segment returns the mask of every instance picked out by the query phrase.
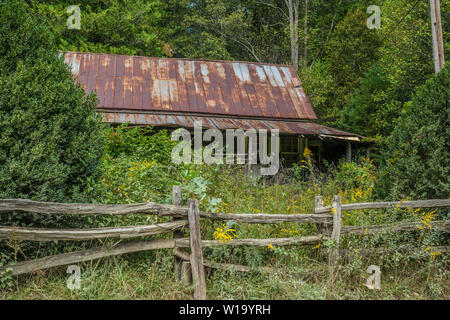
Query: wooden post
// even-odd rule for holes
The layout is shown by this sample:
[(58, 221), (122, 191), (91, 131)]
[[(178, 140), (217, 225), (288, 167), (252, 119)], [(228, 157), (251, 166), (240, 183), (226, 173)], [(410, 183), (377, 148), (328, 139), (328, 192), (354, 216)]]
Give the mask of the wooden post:
[(443, 41), (442, 34), (441, 17), (440, 8), (440, 0), (429, 0), (430, 4), (430, 10), (432, 30), (433, 57), (435, 68), (435, 73), (437, 73), (444, 67), (445, 61)]
[(331, 239), (335, 241), (336, 245), (336, 248), (333, 248), (330, 253), (330, 262), (334, 265), (337, 261), (339, 257), (339, 245), (341, 230), (341, 198), (339, 195), (335, 195), (333, 199), (332, 207), (333, 215), (333, 228), (332, 232)]
[[(317, 228), (319, 233), (324, 235), (329, 236), (330, 235), (330, 231), (328, 225), (326, 224), (321, 223), (317, 223)], [(315, 208), (314, 213), (316, 213), (316, 209), (322, 208), (323, 206), (323, 200), (322, 196), (316, 196), (315, 199)]]
[(252, 157), (253, 142), (253, 138), (250, 134), (248, 137), (248, 143), (247, 148), (248, 146), (247, 152), (248, 156), (247, 157), (248, 165), (247, 169), (249, 177), (250, 176), (251, 170), (251, 160), (250, 160)]
[[(172, 195), (172, 204), (175, 205), (180, 205), (182, 204), (181, 193), (181, 187), (179, 186), (173, 186)], [(174, 256), (174, 271), (176, 279), (176, 280), (180, 280), (182, 277), (181, 268), (182, 260), (176, 256)], [(184, 232), (180, 230), (176, 230), (173, 234), (174, 234), (174, 239), (179, 238), (183, 238), (184, 236)], [(178, 220), (180, 218), (174, 218), (174, 220)]]
[(205, 273), (203, 261), (202, 246), (200, 230), (200, 218), (198, 204), (198, 200), (194, 199), (188, 199), (188, 217), (190, 229), (190, 244), (191, 250), (190, 261), (192, 274), (192, 278), (194, 286), (194, 299), (199, 300), (206, 300), (206, 286)]
[(351, 143), (349, 140), (347, 143), (347, 161), (350, 162), (351, 162), (352, 156), (352, 150)]
[(191, 266), (190, 262), (186, 261), (182, 261), (181, 266), (181, 281), (182, 281), (188, 285), (191, 285), (192, 283), (192, 279)]

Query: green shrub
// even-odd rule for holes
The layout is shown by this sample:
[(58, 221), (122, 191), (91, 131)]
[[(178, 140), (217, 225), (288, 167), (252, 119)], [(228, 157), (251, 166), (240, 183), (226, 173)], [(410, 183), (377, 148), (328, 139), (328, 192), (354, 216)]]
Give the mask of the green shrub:
[[(360, 200), (366, 200), (370, 199), (373, 190), (375, 186), (376, 180), (376, 171), (374, 166), (371, 160), (367, 159), (362, 159), (361, 163), (342, 161), (338, 164), (335, 175), (335, 181), (339, 186), (340, 190), (357, 190), (359, 189), (367, 193), (367, 196)], [(352, 200), (357, 200), (358, 196), (354, 196)]]
[(386, 143), (385, 161), (381, 171), (381, 183), (378, 190), (382, 196), (399, 199), (407, 198), (418, 199), (447, 198), (450, 193), (450, 164), (448, 160), (450, 156), (450, 125), (449, 121), (450, 103), (450, 68), (448, 64), (443, 70), (419, 89), (400, 117), (396, 127)]
[[(30, 14), (29, 6), (24, 1), (9, 0), (0, 2), (0, 190), (0, 198), (25, 198), (34, 200), (68, 202), (88, 200), (86, 189), (88, 182), (99, 175), (99, 163), (104, 146), (101, 121), (95, 114), (97, 103), (95, 95), (86, 96), (84, 89), (75, 83), (69, 68), (58, 53), (53, 37), (46, 24), (35, 15)], [(47, 217), (41, 216), (35, 219), (30, 215), (11, 214), (0, 218), (10, 223), (33, 224), (40, 223), (54, 224), (68, 222), (64, 218)]]

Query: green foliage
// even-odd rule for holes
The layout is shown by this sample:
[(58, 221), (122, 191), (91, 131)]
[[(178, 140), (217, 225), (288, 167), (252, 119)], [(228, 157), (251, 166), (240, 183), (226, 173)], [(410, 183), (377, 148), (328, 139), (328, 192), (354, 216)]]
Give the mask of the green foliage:
[(172, 149), (176, 144), (176, 142), (171, 140), (169, 133), (165, 130), (156, 131), (149, 127), (128, 127), (126, 123), (116, 128), (109, 127), (106, 131), (106, 144), (105, 153), (114, 158), (122, 156), (137, 159), (155, 160), (159, 163), (164, 164), (170, 164), (171, 160), (171, 153)]
[(394, 102), (391, 95), (387, 95), (385, 91), (388, 89), (390, 84), (386, 72), (381, 65), (377, 64), (365, 74), (364, 78), (361, 79), (359, 88), (355, 90), (351, 98), (344, 108), (341, 117), (341, 127), (352, 132), (357, 132), (367, 137), (375, 137), (381, 134), (385, 135), (391, 133), (394, 122), (401, 110), (401, 102)]
[(147, 201), (161, 202), (165, 203), (170, 200), (171, 188), (176, 182), (176, 167), (171, 164), (171, 151), (176, 142), (171, 140), (169, 134), (164, 130), (156, 132), (150, 128), (132, 127), (128, 128), (125, 124), (117, 128), (109, 128), (105, 131), (106, 139), (105, 155), (102, 160), (102, 174), (98, 182), (90, 186), (96, 194), (95, 201), (103, 203), (135, 203)]
[[(339, 185), (341, 190), (355, 190), (359, 188), (362, 190), (371, 190), (375, 187), (376, 179), (376, 170), (371, 161), (367, 159), (363, 159), (360, 163), (353, 162), (341, 161), (338, 166), (335, 175), (335, 182)], [(361, 199), (362, 200), (366, 200), (369, 198)]]
[(1, 268), (6, 266), (9, 261), (11, 261), (11, 257), (6, 253), (4, 252), (0, 252), (0, 289), (10, 289), (12, 288), (14, 284), (13, 279), (11, 273), (11, 268)]
[(105, 203), (138, 203), (148, 201), (167, 203), (170, 193), (171, 185), (173, 185), (173, 180), (169, 172), (166, 167), (159, 164), (155, 160), (151, 161), (144, 160), (134, 161), (127, 157), (120, 157), (115, 159), (105, 160), (102, 167), (103, 174), (95, 189), (99, 194), (94, 201)]
[(171, 153), (173, 148), (178, 142), (172, 141), (169, 133), (165, 130), (156, 131), (151, 128), (129, 127), (125, 124), (115, 128), (109, 128), (105, 131), (106, 137), (105, 155), (102, 160), (102, 174), (98, 182), (94, 183), (89, 186), (95, 195), (95, 201), (103, 203), (135, 203), (149, 201), (164, 203), (170, 203), (172, 186), (181, 184), (183, 188), (183, 200), (186, 201), (190, 197), (200, 199), (200, 209), (215, 212), (222, 198), (215, 197), (208, 192), (214, 184), (225, 176), (218, 166), (187, 165), (183, 164), (176, 165), (171, 162)]
[(167, 2), (167, 9), (173, 12), (171, 19), (167, 19), (168, 28), (168, 32), (173, 32), (173, 36), (167, 41), (171, 43), (171, 48), (175, 56), (182, 57), (229, 60), (233, 58), (233, 54), (237, 51), (242, 52), (242, 46), (241, 50), (236, 50), (236, 46), (241, 46), (249, 39), (250, 24), (247, 20), (249, 15), (245, 10), (245, 5), (241, 1), (231, 0), (199, 0), (195, 1), (181, 0), (172, 0)]
[(92, 94), (86, 97), (82, 86), (74, 84), (71, 72), (58, 55), (51, 33), (45, 23), (30, 13), (27, 5), (21, 1), (9, 0), (0, 3), (0, 166), (0, 198), (25, 198), (46, 201), (72, 201), (85, 199), (85, 188), (88, 181), (98, 176), (98, 166), (103, 146), (102, 125), (95, 113), (96, 105), (96, 97)]
[(328, 43), (326, 47), (326, 61), (329, 63), (330, 71), (342, 92), (341, 96), (345, 97), (349, 89), (355, 86), (358, 82), (364, 71), (368, 69), (375, 59), (376, 55), (376, 50), (380, 43), (379, 35), (372, 30), (367, 28), (366, 23), (367, 15), (360, 10), (349, 11), (344, 19), (338, 23), (334, 32), (334, 37)]
[(445, 198), (450, 194), (450, 187), (449, 174), (450, 168), (449, 163), (444, 159), (449, 159), (450, 139), (449, 113), (450, 109), (450, 69), (447, 65), (442, 71), (420, 88), (399, 118), (397, 125), (392, 134), (388, 139), (386, 145), (385, 161), (381, 175), (382, 182), (379, 187), (381, 193), (386, 197), (399, 199), (409, 197), (413, 199), (422, 199)]
[(326, 125), (330, 125), (334, 123), (336, 118), (338, 118), (341, 112), (339, 103), (337, 99), (337, 84), (334, 77), (332, 76), (329, 63), (323, 61), (319, 59), (310, 67), (302, 67), (299, 72), (305, 92), (307, 92), (310, 100), (314, 108), (314, 110), (320, 122)]
[(67, 29), (66, 21), (70, 15), (65, 12), (69, 5), (67, 1), (58, 0), (46, 1), (31, 0), (31, 9), (38, 14), (44, 16), (51, 22), (53, 30), (58, 35), (58, 44), (60, 49), (64, 51), (73, 51), (107, 53), (154, 56), (160, 56), (170, 49), (160, 38), (161, 28), (164, 24), (164, 1), (156, 0), (99, 0), (84, 0), (73, 3), (80, 6), (81, 18), (81, 30)]
[[(419, 86), (432, 76), (433, 72), (431, 54), (431, 33), (429, 23), (429, 4), (425, 2), (419, 2), (415, 10), (409, 12), (412, 2), (405, 0), (388, 0), (381, 3), (382, 17), (382, 24), (381, 35), (383, 42), (376, 50), (377, 59), (375, 64), (370, 64), (343, 108), (338, 125), (343, 129), (366, 136), (376, 143), (372, 149), (372, 153), (376, 156), (378, 162), (382, 144), (385, 138), (390, 135), (403, 108), (405, 103), (409, 101)], [(405, 17), (400, 24), (400, 17)]]

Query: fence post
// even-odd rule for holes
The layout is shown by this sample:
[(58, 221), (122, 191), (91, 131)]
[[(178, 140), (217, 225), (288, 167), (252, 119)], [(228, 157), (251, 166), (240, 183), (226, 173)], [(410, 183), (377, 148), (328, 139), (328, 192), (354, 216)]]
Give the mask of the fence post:
[[(172, 204), (175, 205), (180, 205), (182, 204), (181, 191), (181, 186), (173, 186), (172, 193)], [(176, 256), (174, 256), (174, 271), (176, 279), (176, 280), (180, 280), (182, 277), (181, 268), (182, 260)], [(184, 231), (179, 230), (175, 230), (173, 234), (174, 239), (181, 238), (185, 237), (184, 236)], [(174, 218), (174, 220), (178, 220), (181, 218)], [(174, 252), (175, 250), (177, 248), (174, 248)]]
[(192, 278), (191, 265), (189, 261), (182, 261), (181, 266), (181, 281), (185, 282), (187, 285), (191, 285), (192, 283)]
[[(329, 236), (330, 234), (329, 225), (324, 223), (317, 223), (317, 228), (319, 233), (324, 235)], [(315, 199), (315, 208), (314, 213), (316, 213), (316, 209), (322, 208), (323, 206), (323, 200), (322, 196), (316, 196)]]
[(341, 198), (339, 195), (335, 195), (333, 199), (332, 207), (333, 215), (333, 228), (331, 236), (331, 239), (335, 241), (336, 245), (336, 247), (330, 251), (330, 261), (332, 265), (335, 265), (339, 257), (339, 245), (341, 229)]
[(194, 199), (188, 199), (188, 216), (190, 231), (190, 244), (191, 250), (190, 261), (192, 274), (192, 278), (194, 286), (194, 299), (199, 300), (206, 300), (206, 287), (205, 272), (203, 262), (202, 244), (201, 240), (200, 227), (200, 218), (198, 204), (198, 200)]

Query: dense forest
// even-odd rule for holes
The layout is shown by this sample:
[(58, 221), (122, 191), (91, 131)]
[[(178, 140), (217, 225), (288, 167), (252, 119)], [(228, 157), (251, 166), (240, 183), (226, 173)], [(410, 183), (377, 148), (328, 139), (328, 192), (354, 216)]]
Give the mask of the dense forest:
[[(0, 0), (0, 199), (21, 198), (42, 201), (126, 204), (152, 201), (165, 204), (172, 203), (172, 186), (182, 185), (182, 203), (189, 198), (198, 198), (201, 211), (227, 213), (309, 213), (314, 208), (315, 196), (321, 195), (327, 206), (339, 194), (343, 204), (387, 200), (448, 199), (450, 194), (450, 124), (450, 69), (447, 64), (437, 75), (434, 70), (429, 0), (79, 0), (75, 3), (59, 0)], [(326, 164), (319, 170), (310, 150), (305, 149), (305, 161), (294, 165), (283, 184), (248, 179), (240, 166), (174, 165), (170, 160), (174, 142), (165, 130), (155, 131), (151, 128), (108, 127), (95, 114), (97, 103), (95, 93), (86, 96), (83, 88), (75, 83), (69, 69), (58, 54), (67, 51), (216, 60), (248, 61), (294, 65), (321, 124), (363, 135), (371, 147), (371, 157)], [(218, 270), (208, 280), (209, 298), (218, 299), (448, 299), (448, 255), (431, 248), (448, 246), (448, 234), (428, 227), (430, 220), (448, 220), (449, 210), (405, 209), (396, 207), (385, 211), (358, 210), (345, 218), (344, 225), (355, 226), (417, 221), (418, 229), (402, 234), (377, 234), (363, 239), (350, 235), (340, 246), (355, 254), (333, 274), (319, 252), (323, 248), (333, 248), (333, 242), (323, 242), (312, 248), (284, 248), (270, 245), (264, 248), (217, 247), (204, 249), (204, 254), (219, 262), (243, 264), (255, 267), (274, 265), (282, 271), (274, 274), (236, 274)], [(42, 243), (0, 239), (0, 298), (64, 298), (94, 299), (113, 298), (185, 299), (190, 297), (190, 289), (174, 280), (172, 251), (145, 252), (110, 258), (84, 265), (84, 290), (67, 290), (65, 269), (57, 268), (14, 278), (2, 266), (15, 262), (78, 250), (118, 244), (110, 239), (81, 242), (59, 241)], [(25, 215), (21, 211), (0, 215), (0, 224), (17, 227), (80, 228), (88, 225), (96, 228), (166, 222), (168, 217), (132, 216), (78, 217)], [(225, 226), (215, 220), (202, 224), (202, 238), (207, 239), (232, 229), (232, 237), (244, 238), (309, 236), (317, 232), (315, 225), (297, 224)], [(369, 264), (383, 265), (383, 291), (360, 289)], [(450, 60), (450, 0), (441, 0), (444, 51)], [(77, 4), (81, 13), (80, 28), (69, 28), (72, 11), (67, 8)], [(368, 20), (374, 13), (367, 8), (374, 5), (380, 8), (380, 28), (369, 28)], [(375, 247), (391, 248), (390, 254), (363, 256), (360, 250)]]

